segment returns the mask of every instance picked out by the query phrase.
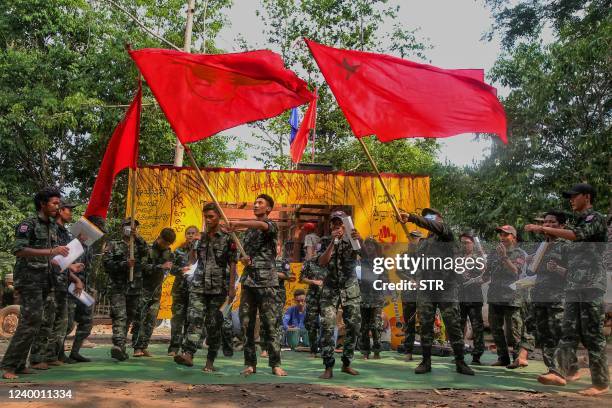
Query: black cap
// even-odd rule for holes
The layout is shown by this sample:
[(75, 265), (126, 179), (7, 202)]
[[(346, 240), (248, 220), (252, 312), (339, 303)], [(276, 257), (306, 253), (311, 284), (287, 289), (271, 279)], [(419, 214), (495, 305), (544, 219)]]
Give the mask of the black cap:
[[(129, 217), (125, 219), (122, 224), (124, 226), (131, 225), (131, 217)], [(134, 220), (134, 224), (135, 226), (139, 226), (139, 222), (138, 220)]]
[(60, 200), (60, 204), (59, 208), (61, 209), (66, 208), (74, 209), (73, 208), (77, 207), (77, 205), (63, 200)]
[(590, 184), (584, 183), (580, 183), (575, 185), (568, 191), (563, 192), (562, 194), (564, 198), (569, 198), (574, 195), (581, 194), (589, 194), (591, 197), (591, 201), (593, 201), (596, 193), (594, 188)]
[(338, 210), (340, 211), (335, 211), (331, 214), (330, 219), (330, 221), (332, 221), (337, 218), (337, 219), (341, 219), (344, 217), (346, 217), (346, 213), (343, 211), (342, 211)]
[(442, 217), (442, 215), (440, 211), (434, 208), (424, 208), (422, 211), (422, 215), (423, 217), (429, 214), (434, 214), (439, 216)]

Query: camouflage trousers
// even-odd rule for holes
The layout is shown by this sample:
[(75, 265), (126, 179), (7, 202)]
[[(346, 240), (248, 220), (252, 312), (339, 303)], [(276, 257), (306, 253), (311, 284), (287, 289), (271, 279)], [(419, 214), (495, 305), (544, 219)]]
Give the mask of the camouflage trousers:
[(207, 359), (213, 361), (216, 359), (221, 342), (223, 317), (221, 313), (220, 308), (226, 300), (226, 294), (206, 295), (199, 291), (190, 291), (189, 295), (187, 315), (187, 330), (183, 339), (182, 351), (194, 355), (202, 341), (203, 329), (205, 327), (208, 350)]
[(47, 346), (46, 357), (47, 361), (54, 361), (60, 359), (64, 354), (64, 339), (66, 332), (68, 321), (68, 297), (70, 296), (67, 292), (61, 291), (55, 291), (55, 314), (51, 334)]
[(20, 299), (20, 318), (16, 329), (9, 343), (8, 347), (0, 364), (1, 368), (10, 370), (19, 371), (25, 368), (28, 356), (33, 343), (43, 321), (44, 309), (50, 289), (44, 285), (36, 286), (21, 287), (17, 288)]
[(65, 292), (63, 295), (63, 305), (58, 305), (58, 291), (52, 290), (47, 295), (44, 307), (42, 324), (41, 324), (31, 348), (30, 355), (30, 360), (31, 364), (35, 364), (58, 359), (53, 357), (48, 353), (54, 348), (55, 344), (53, 334), (53, 330), (58, 306), (63, 307), (65, 313)]
[(308, 333), (311, 353), (317, 353), (319, 350), (319, 340), (320, 322), (319, 317), (321, 309), (320, 306), (320, 291), (318, 290), (309, 289), (306, 298), (306, 313), (304, 323), (304, 325)]
[(562, 328), (561, 340), (554, 355), (552, 371), (564, 377), (575, 373), (577, 369), (576, 351), (580, 341), (588, 351), (589, 367), (593, 386), (604, 387), (609, 385), (609, 374), (606, 350), (606, 339), (603, 331), (605, 317), (603, 295), (597, 299), (589, 298), (582, 302), (566, 300)]
[(438, 308), (445, 325), (446, 331), (454, 353), (456, 360), (463, 360), (464, 356), (464, 347), (463, 332), (461, 329), (461, 320), (459, 306), (459, 302), (446, 302), (438, 301), (435, 295), (431, 295), (423, 292), (418, 292), (417, 309), (420, 321), (420, 337), (424, 358), (431, 356), (431, 349), (433, 344), (434, 334), (434, 326), (436, 314)]
[(93, 326), (93, 317), (94, 313), (93, 306), (88, 307), (71, 295), (68, 295), (68, 299), (67, 303), (68, 307), (67, 320), (67, 330), (64, 331), (64, 338), (62, 338), (62, 352), (65, 338), (73, 329), (74, 324), (77, 324), (72, 346), (71, 353), (79, 353), (83, 343), (85, 340), (91, 333)]
[(130, 293), (126, 293), (126, 289), (116, 288), (112, 288), (110, 294), (110, 305), (111, 307), (110, 314), (112, 321), (112, 341), (113, 345), (125, 349), (128, 328), (132, 325), (132, 339), (138, 336), (138, 329), (139, 325), (136, 324), (139, 318), (140, 294)]
[(412, 354), (414, 349), (414, 344), (416, 336), (416, 326), (417, 306), (417, 302), (402, 302), (402, 310), (404, 321), (404, 349), (406, 354)]
[(234, 339), (233, 323), (231, 314), (230, 312), (229, 316), (223, 319), (222, 328), (222, 347), (224, 354), (229, 356), (233, 355), (233, 337)]
[[(370, 351), (376, 353), (380, 352), (382, 348), (381, 341), (381, 334), (383, 330), (382, 307), (378, 306), (377, 307), (361, 306), (360, 310), (361, 316), (360, 341), (359, 345), (361, 353), (365, 355), (369, 355)], [(370, 341), (370, 332), (372, 339), (372, 345)]]
[(467, 323), (468, 317), (472, 328), (474, 348), (471, 355), (475, 358), (480, 358), (485, 351), (484, 334), (484, 325), (482, 311), (483, 304), (478, 302), (468, 302), (460, 304), (461, 325), (462, 331), (464, 331)]
[[(275, 311), (276, 317), (275, 326), (276, 330), (275, 333), (277, 333), (275, 340), (278, 344), (279, 349), (280, 349), (283, 336), (282, 322), (284, 313), (284, 308), (286, 301), (286, 294), (285, 290), (279, 290), (277, 287), (275, 297)], [(266, 334), (265, 332), (265, 328), (261, 327), (260, 334), (261, 337), (265, 338)]]
[[(531, 352), (535, 351), (535, 336), (534, 336), (536, 329), (535, 321), (535, 317), (532, 304), (531, 302), (523, 302), (520, 309), (520, 316), (519, 316), (522, 321), (522, 328), (521, 339), (519, 343), (519, 347)], [(518, 326), (519, 322), (515, 322)]]
[(271, 287), (251, 287), (242, 285), (239, 312), (243, 336), (245, 340), (244, 349), (244, 357), (245, 365), (255, 367), (257, 363), (257, 358), (255, 340), (255, 328), (257, 316), (259, 314), (261, 328), (260, 332), (262, 337), (263, 343), (262, 349), (267, 350), (269, 355), (269, 366), (273, 368), (281, 365), (280, 346), (280, 336), (278, 324), (278, 312), (276, 296), (277, 288)]
[(139, 334), (136, 336), (132, 335), (132, 345), (134, 349), (147, 349), (154, 329), (156, 325), (158, 312), (159, 312), (161, 295), (161, 286), (152, 290), (148, 289), (143, 289), (142, 295), (139, 308), (139, 319), (134, 326), (134, 333)]
[(562, 334), (562, 325), (564, 312), (563, 303), (535, 303), (533, 308), (536, 324), (536, 338), (538, 345), (542, 348), (543, 361), (549, 369), (553, 366), (553, 358)]
[(178, 352), (183, 341), (183, 336), (185, 335), (187, 328), (187, 315), (189, 300), (189, 293), (186, 282), (184, 281), (173, 290), (172, 297), (172, 303), (171, 334), (170, 343), (168, 348), (168, 352)]
[(498, 359), (506, 361), (510, 360), (509, 347), (513, 348), (513, 358), (517, 357), (523, 334), (523, 320), (521, 314), (521, 308), (517, 306), (512, 306), (501, 304), (489, 304), (489, 322), (493, 339), (497, 349)]
[(361, 299), (357, 285), (356, 290), (352, 287), (347, 289), (336, 289), (325, 287), (322, 291), (320, 300), (321, 310), (320, 320), (322, 333), (321, 340), (321, 353), (325, 368), (331, 368), (335, 365), (334, 351), (335, 347), (334, 336), (334, 331), (338, 309), (342, 306), (342, 314), (345, 330), (342, 357), (343, 366), (349, 366), (353, 358), (358, 336), (360, 331), (361, 321), (360, 305)]

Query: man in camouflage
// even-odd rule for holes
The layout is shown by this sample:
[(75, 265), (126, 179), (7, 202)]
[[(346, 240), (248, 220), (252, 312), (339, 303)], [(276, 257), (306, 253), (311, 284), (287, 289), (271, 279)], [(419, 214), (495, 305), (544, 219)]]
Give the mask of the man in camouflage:
[(242, 285), (239, 312), (243, 335), (245, 340), (244, 349), (245, 369), (241, 373), (246, 376), (256, 373), (257, 358), (255, 343), (255, 329), (256, 319), (258, 312), (262, 331), (264, 344), (263, 349), (268, 351), (269, 357), (269, 365), (272, 369), (273, 374), (279, 376), (286, 376), (286, 372), (280, 367), (281, 363), (279, 333), (276, 295), (279, 282), (275, 264), (277, 249), (278, 230), (277, 225), (267, 217), (274, 207), (274, 200), (266, 194), (259, 194), (254, 203), (253, 210), (256, 220), (232, 222), (229, 227), (232, 231), (239, 228), (247, 228), (243, 239), (243, 243), (247, 258), (242, 257), (241, 261), (245, 266), (241, 279)]
[[(286, 301), (286, 288), (285, 283), (292, 279), (290, 263), (279, 258), (276, 262), (276, 267), (279, 284), (276, 291), (275, 299), (276, 315), (277, 313), (276, 329), (277, 337), (276, 341), (280, 347), (282, 346), (283, 332), (282, 327)], [(261, 354), (261, 357), (268, 357), (268, 351), (264, 349)], [(263, 328), (260, 332), (260, 337), (265, 338), (266, 335)]]
[(60, 202), (60, 192), (54, 188), (44, 188), (33, 197), (37, 213), (36, 217), (28, 218), (17, 225), (15, 233), (15, 240), (12, 251), (16, 258), (16, 262), (14, 270), (14, 286), (19, 295), (21, 308), (21, 313), (18, 325), (0, 364), (4, 379), (16, 379), (20, 373), (27, 374), (32, 372), (26, 367), (29, 352), (43, 319), (45, 302), (52, 289), (51, 259), (56, 255), (67, 256), (70, 250), (65, 246), (58, 246), (57, 225), (53, 219), (57, 214)]
[(474, 345), (472, 353), (472, 365), (481, 365), (480, 358), (485, 351), (484, 334), (484, 325), (482, 313), (483, 303), (482, 282), (482, 275), (484, 272), (484, 259), (480, 264), (468, 261), (469, 267), (465, 264), (467, 259), (475, 260), (477, 256), (474, 252), (474, 236), (469, 233), (465, 233), (460, 236), (461, 250), (460, 256), (463, 258), (464, 271), (460, 274), (462, 278), (460, 289), (460, 306), (461, 328), (464, 332), (467, 323), (468, 317), (472, 328), (473, 339)]
[[(148, 245), (137, 233), (139, 222), (134, 220), (135, 229), (131, 230), (131, 219), (126, 219), (122, 224), (122, 240), (111, 241), (106, 246), (103, 256), (103, 265), (109, 277), (110, 313), (112, 321), (112, 347), (110, 353), (113, 358), (120, 361), (125, 361), (128, 357), (126, 350), (126, 340), (129, 327), (132, 323), (132, 337), (138, 337), (138, 326), (135, 324), (140, 317), (138, 314), (141, 301), (142, 289), (142, 267), (148, 255)], [(134, 235), (134, 258), (130, 259), (129, 243), (130, 235)], [(130, 265), (133, 267), (133, 281), (129, 280)]]
[[(547, 246), (543, 257), (535, 271), (528, 269), (527, 273), (531, 275), (536, 274), (536, 282), (531, 294), (533, 303), (533, 309), (536, 322), (536, 339), (542, 349), (543, 361), (549, 369), (554, 368), (553, 358), (561, 337), (564, 308), (564, 294), (566, 285), (567, 263), (567, 252), (566, 248), (569, 241), (549, 235), (545, 235)], [(565, 228), (566, 216), (562, 211), (549, 211), (544, 215), (543, 226), (558, 229)]]
[[(398, 352), (406, 354), (405, 361), (413, 361), (413, 356), (414, 344), (416, 337), (416, 328), (417, 310), (416, 293), (413, 291), (402, 291), (401, 295), (402, 299), (402, 306), (404, 337), (403, 345), (398, 346)], [(407, 253), (408, 257), (417, 255), (419, 243), (423, 236), (419, 230), (414, 230), (409, 233), (409, 241)], [(414, 274), (406, 273), (405, 269), (397, 270), (398, 277), (403, 280), (415, 281)]]
[[(361, 352), (365, 359), (370, 359), (370, 352), (373, 352), (373, 359), (380, 359), (380, 352), (382, 348), (381, 340), (381, 336), (383, 329), (382, 310), (384, 305), (384, 292), (379, 290), (374, 289), (374, 281), (381, 280), (388, 282), (387, 273), (380, 275), (374, 274), (373, 269), (374, 258), (382, 256), (382, 250), (380, 246), (373, 238), (369, 237), (364, 241), (363, 256), (361, 260), (361, 277), (359, 282), (361, 297), (360, 309), (361, 319), (360, 340), (359, 344)], [(371, 332), (372, 342), (370, 342), (370, 334)]]
[[(52, 266), (52, 290), (48, 296), (44, 311), (43, 321), (31, 349), (30, 358), (32, 368), (45, 369), (49, 366), (57, 366), (62, 365), (63, 361), (59, 360), (60, 352), (63, 356), (63, 339), (67, 324), (67, 289), (70, 282), (74, 282), (77, 292), (83, 290), (83, 283), (74, 275), (84, 268), (84, 263), (77, 262), (69, 266), (65, 271), (61, 271), (56, 265)], [(60, 208), (56, 218), (58, 238), (58, 245), (66, 246), (74, 238), (64, 224), (72, 222), (72, 210), (75, 206), (60, 200)]]
[(193, 358), (201, 341), (203, 328), (206, 327), (208, 349), (207, 360), (202, 371), (209, 372), (216, 371), (214, 365), (221, 343), (223, 317), (220, 309), (226, 301), (231, 301), (235, 295), (236, 263), (236, 246), (230, 235), (222, 231), (219, 224), (220, 216), (219, 210), (215, 204), (209, 203), (204, 206), (204, 215), (206, 226), (206, 230), (202, 235), (197, 248), (197, 267), (192, 277), (188, 276), (189, 294), (187, 317), (187, 330), (182, 345), (182, 354), (175, 355), (174, 360), (177, 364), (193, 367)]
[(565, 239), (574, 242), (567, 245), (568, 265), (566, 283), (564, 316), (562, 326), (561, 340), (555, 353), (549, 373), (538, 377), (538, 381), (547, 385), (565, 385), (568, 380), (576, 380), (578, 376), (575, 371), (576, 359), (576, 350), (580, 340), (588, 351), (592, 386), (580, 392), (584, 395), (595, 396), (605, 394), (609, 389), (609, 374), (606, 350), (606, 341), (603, 330), (604, 320), (604, 296), (606, 289), (606, 275), (602, 259), (607, 239), (606, 217), (592, 208), (596, 194), (594, 188), (588, 184), (577, 184), (562, 195), (569, 200), (575, 216), (565, 229), (534, 225), (526, 225), (525, 230)]
[(357, 257), (361, 251), (354, 250), (349, 239), (349, 233), (353, 239), (360, 239), (357, 230), (346, 232), (342, 219), (347, 215), (342, 211), (335, 211), (330, 216), (332, 241), (321, 255), (316, 258), (319, 265), (328, 268), (328, 272), (323, 282), (320, 300), (321, 304), (321, 343), (322, 355), (325, 371), (319, 378), (328, 379), (333, 378), (333, 368), (335, 364), (334, 352), (335, 344), (333, 335), (338, 308), (342, 306), (342, 316), (344, 321), (346, 333), (344, 339), (342, 358), (342, 372), (352, 375), (359, 375), (358, 371), (349, 366), (353, 358), (361, 323), (360, 304), (361, 299), (359, 285), (356, 274), (356, 267)]
[[(311, 356), (315, 358), (320, 349), (319, 338), (319, 333), (320, 323), (319, 319), (320, 311), (320, 298), (323, 282), (328, 272), (327, 268), (321, 266), (313, 259), (305, 261), (300, 276), (300, 283), (309, 284), (306, 299), (306, 313), (304, 325), (308, 332)], [(329, 240), (322, 239), (319, 255), (323, 253), (329, 243)]]
[[(522, 300), (514, 287), (525, 265), (526, 259), (526, 253), (517, 245), (516, 230), (513, 226), (506, 225), (496, 228), (501, 243), (496, 247), (495, 252), (489, 255), (483, 281), (491, 280), (487, 295), (489, 307), (489, 319), (492, 335), (497, 349), (498, 359), (492, 366), (509, 366), (511, 362), (509, 347), (513, 349), (513, 361), (519, 358), (518, 354), (521, 343), (524, 328), (521, 313)], [(505, 334), (505, 327), (509, 332)]]
[[(431, 372), (431, 359), (436, 311), (439, 307), (454, 353), (457, 372), (466, 375), (474, 375), (474, 371), (464, 362), (464, 348), (463, 333), (460, 326), (460, 314), (458, 300), (458, 276), (454, 270), (436, 266), (436, 261), (422, 268), (416, 273), (419, 286), (422, 281), (443, 281), (443, 290), (434, 289), (430, 287), (424, 290), (419, 290), (417, 296), (417, 309), (420, 321), (420, 336), (423, 355), (423, 359), (415, 371), (416, 375)], [(401, 223), (411, 222), (429, 231), (428, 237), (420, 242), (419, 253), (423, 253), (426, 259), (438, 259), (453, 258), (454, 236), (438, 210), (431, 208), (424, 208), (421, 216), (414, 214), (401, 214)]]
[(175, 356), (180, 349), (186, 328), (186, 318), (189, 296), (187, 283), (184, 274), (189, 268), (189, 266), (196, 262), (197, 255), (196, 250), (200, 236), (199, 229), (195, 226), (189, 226), (185, 231), (185, 243), (175, 250), (174, 255), (174, 264), (170, 273), (174, 276), (174, 280), (171, 292), (172, 298), (171, 336), (168, 351), (168, 356)]
[(157, 319), (160, 303), (163, 282), (166, 275), (172, 269), (174, 260), (174, 254), (170, 248), (176, 239), (176, 235), (173, 229), (169, 228), (164, 228), (149, 249), (148, 255), (143, 265), (143, 290), (140, 305), (140, 314), (138, 332), (138, 336), (132, 338), (132, 345), (134, 349), (133, 357), (151, 357), (148, 347)]

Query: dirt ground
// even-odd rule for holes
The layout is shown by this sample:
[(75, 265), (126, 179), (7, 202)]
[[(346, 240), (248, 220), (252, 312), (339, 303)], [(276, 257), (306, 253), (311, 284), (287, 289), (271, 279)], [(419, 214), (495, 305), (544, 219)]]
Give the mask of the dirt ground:
[[(171, 382), (142, 382), (138, 384), (123, 382), (74, 382), (76, 383), (47, 385), (25, 384), (0, 385), (0, 400), (3, 407), (25, 407), (32, 408), (60, 406), (102, 408), (110, 407), (149, 408), (152, 400), (157, 405), (177, 407), (297, 407), (301, 408), (314, 407), (362, 407), (366, 408), (383, 407), (475, 407), (488, 406), (517, 407), (565, 407), (569, 406), (596, 407), (612, 406), (612, 394), (599, 398), (589, 398), (570, 393), (549, 394), (511, 391), (495, 392), (488, 391), (442, 390), (412, 390), (402, 391), (293, 384), (221, 385), (193, 385)], [(71, 400), (9, 400), (9, 389), (71, 389), (73, 397)]]

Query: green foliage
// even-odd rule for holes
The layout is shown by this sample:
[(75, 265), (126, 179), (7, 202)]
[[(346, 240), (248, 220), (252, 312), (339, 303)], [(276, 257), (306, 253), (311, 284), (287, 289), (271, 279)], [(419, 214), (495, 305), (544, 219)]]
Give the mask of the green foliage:
[[(312, 88), (318, 87), (315, 162), (332, 163), (336, 169), (367, 171), (372, 170), (335, 100), (301, 37), (305, 37), (335, 47), (391, 53), (407, 58), (424, 59), (424, 53), (429, 47), (416, 39), (416, 30), (409, 30), (396, 23), (390, 33), (381, 32), (383, 24), (396, 21), (398, 6), (390, 6), (388, 0), (364, 1), (336, 0), (262, 0), (262, 10), (258, 13), (266, 28), (267, 42), (279, 49), (288, 67), (307, 79)], [(435, 141), (419, 142), (405, 140), (386, 145), (376, 142), (367, 142), (374, 157), (384, 157), (386, 161), (380, 164), (386, 171), (397, 172), (427, 172), (434, 161)], [(258, 137), (264, 143), (260, 150), (260, 159), (266, 168), (289, 168), (291, 164), (288, 149), (289, 113), (266, 122), (253, 125), (259, 130)], [(311, 161), (310, 145), (303, 155), (303, 162)]]

